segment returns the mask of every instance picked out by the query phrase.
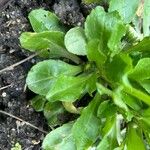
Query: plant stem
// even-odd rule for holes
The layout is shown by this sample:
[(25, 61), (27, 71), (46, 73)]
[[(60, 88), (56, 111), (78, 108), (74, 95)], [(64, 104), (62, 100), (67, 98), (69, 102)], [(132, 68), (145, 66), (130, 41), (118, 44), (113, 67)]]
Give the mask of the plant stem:
[(107, 88), (102, 85), (103, 84), (96, 83), (97, 89), (98, 87), (98, 92), (101, 94), (99, 95), (106, 94), (110, 96), (113, 96), (113, 92)]
[(73, 104), (74, 103), (68, 102), (62, 102), (62, 103), (64, 107), (68, 112), (76, 114), (80, 114), (80, 110), (76, 108)]
[(81, 59), (77, 56), (65, 50), (62, 50), (62, 53), (64, 57), (69, 59), (76, 63), (76, 64), (80, 64), (81, 63)]

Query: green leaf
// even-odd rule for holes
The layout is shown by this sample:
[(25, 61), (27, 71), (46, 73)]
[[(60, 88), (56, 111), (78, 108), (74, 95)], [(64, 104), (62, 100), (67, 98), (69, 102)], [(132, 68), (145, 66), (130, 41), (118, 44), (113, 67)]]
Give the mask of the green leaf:
[(112, 0), (110, 1), (109, 12), (115, 11), (115, 10), (119, 12), (120, 15), (123, 19), (125, 23), (130, 23), (135, 15), (139, 4), (139, 0), (131, 0), (133, 1), (127, 0), (120, 0), (122, 1), (118, 0)]
[(114, 90), (113, 96), (113, 100), (116, 105), (119, 107), (117, 108), (121, 108), (124, 112), (124, 116), (125, 116), (127, 121), (131, 121), (133, 117), (133, 115), (128, 107), (125, 102), (123, 97), (122, 96), (122, 87), (121, 86), (119, 87), (118, 88)]
[(148, 107), (148, 108), (143, 110), (142, 112), (142, 116), (146, 117), (150, 117), (150, 107)]
[(149, 0), (145, 0), (144, 3), (144, 7), (143, 20), (143, 30), (145, 38), (146, 36), (150, 36), (150, 18), (149, 20), (150, 16), (150, 1)]
[(140, 127), (146, 132), (150, 133), (150, 120), (149, 122), (150, 118), (150, 117), (141, 117), (137, 119), (139, 119), (139, 123), (138, 121)]
[(78, 64), (80, 63), (80, 59), (76, 56), (72, 54), (67, 51), (64, 45), (64, 34), (63, 32), (55, 31), (47, 31), (39, 33), (24, 32), (20, 37), (20, 42), (22, 47), (31, 51), (35, 52), (39, 52), (39, 55), (43, 57), (49, 58), (58, 57), (64, 57), (70, 59), (74, 62)]
[(96, 89), (96, 83), (98, 75), (97, 76), (96, 72), (93, 72), (89, 77), (89, 78), (86, 83), (88, 83), (86, 85), (86, 89), (90, 96), (92, 97), (93, 95), (92, 96), (93, 93)]
[(103, 65), (105, 62), (107, 58), (106, 57), (102, 51), (100, 47), (101, 47), (101, 44), (99, 40), (91, 40), (87, 45), (87, 56), (89, 60), (90, 61), (94, 61), (99, 69), (101, 70), (103, 66)]
[(130, 71), (131, 68), (132, 70), (132, 61), (130, 57), (127, 55), (122, 54), (114, 56), (112, 60), (108, 60), (105, 65), (104, 67), (105, 71), (105, 75), (107, 78), (109, 80), (115, 84), (120, 83), (118, 82), (122, 82), (122, 77), (126, 72)]
[(137, 117), (137, 118), (139, 122), (139, 126), (143, 128), (142, 129), (149, 133), (150, 133), (150, 107), (146, 108), (148, 109), (143, 109), (143, 110), (139, 112), (139, 117)]
[(89, 41), (95, 39), (99, 39), (101, 42), (101, 48), (105, 54), (108, 53), (108, 49), (115, 54), (119, 52), (121, 48), (121, 39), (124, 35), (126, 31), (126, 28), (117, 12), (106, 13), (103, 8), (98, 6), (93, 10), (87, 18), (85, 24), (85, 32), (86, 36)]
[(59, 78), (59, 76), (64, 76), (62, 75), (70, 76), (74, 76), (82, 71), (82, 68), (79, 66), (74, 66), (66, 63), (62, 61), (50, 60), (46, 60), (44, 61), (39, 63), (33, 66), (29, 73), (28, 74), (26, 81), (27, 84), (30, 90), (40, 95), (46, 96), (47, 94), (50, 90), (55, 84), (55, 83)]
[(116, 106), (111, 102), (113, 101), (107, 100), (103, 102), (99, 105), (97, 113), (97, 116), (100, 118), (105, 118), (109, 117), (113, 115), (117, 112)]
[[(46, 57), (50, 56), (50, 53), (54, 54), (60, 52), (61, 54), (62, 49), (65, 49), (64, 42), (63, 44), (64, 38), (64, 33), (57, 31), (46, 31), (44, 32), (38, 33), (26, 32), (22, 33), (20, 37), (20, 42), (22, 47), (31, 51), (36, 52), (43, 50), (41, 53), (41, 55)], [(50, 51), (47, 51), (48, 50)]]
[(135, 80), (139, 81), (147, 79), (150, 79), (150, 58), (142, 58), (144, 59), (140, 59), (134, 69), (129, 73), (129, 77)]
[(49, 125), (51, 126), (55, 126), (60, 125), (63, 123), (60, 118), (61, 115), (64, 115), (65, 117), (65, 110), (61, 102), (47, 102), (44, 108), (44, 115), (47, 120)]
[(60, 26), (60, 23), (58, 18), (55, 14), (48, 11), (46, 11), (42, 9), (37, 9), (35, 10), (34, 10), (30, 12), (28, 17), (32, 26), (32, 27), (36, 33), (37, 32), (50, 31), (50, 30), (55, 31), (62, 31), (64, 30), (63, 27)]
[(99, 83), (96, 83), (97, 89), (100, 95), (107, 94), (109, 96), (113, 96), (113, 91), (112, 91), (103, 85)]
[(139, 52), (137, 51), (142, 52), (148, 51), (149, 53), (150, 49), (150, 37), (145, 37), (142, 41), (135, 45), (131, 47), (127, 50), (124, 52), (135, 52), (133, 51), (137, 52), (135, 51)]
[(42, 146), (43, 150), (76, 150), (76, 145), (75, 147), (74, 139), (73, 139), (71, 131), (73, 123), (70, 123), (66, 124), (50, 132), (45, 138), (42, 144)]
[(121, 93), (122, 97), (121, 95), (123, 101), (129, 106), (133, 109), (137, 111), (139, 111), (141, 109), (141, 105), (140, 101), (136, 98), (124, 92)]
[(150, 95), (149, 95), (145, 92), (142, 91), (142, 90), (134, 88), (134, 87), (129, 84), (129, 85), (124, 84), (123, 88), (123, 92), (124, 91), (130, 95), (131, 95), (136, 98), (140, 100), (148, 105), (150, 105)]
[(115, 116), (107, 118), (107, 120), (105, 124), (105, 127), (103, 129), (104, 134), (101, 141), (100, 142), (97, 147), (97, 150), (111, 150), (117, 147), (118, 147), (117, 139), (117, 135), (116, 122), (116, 117)]
[(144, 141), (142, 139), (142, 134), (139, 132), (137, 131), (141, 129), (136, 128), (136, 125), (134, 128), (134, 125), (130, 125), (128, 130), (126, 140), (126, 144), (127, 150), (134, 150), (132, 149), (141, 150), (146, 150), (144, 143)]
[(39, 112), (42, 111), (43, 111), (44, 106), (46, 101), (45, 97), (39, 95), (35, 96), (31, 101), (31, 104), (34, 109)]
[[(78, 99), (83, 95), (88, 92), (89, 92), (90, 85), (96, 84), (94, 79), (93, 82), (89, 82), (93, 80), (91, 79), (94, 78), (95, 74), (91, 74), (82, 77), (78, 76), (79, 77), (64, 76), (60, 76), (52, 87), (50, 91), (47, 93), (46, 98), (50, 101), (55, 101), (59, 100), (61, 101), (72, 102)], [(95, 85), (93, 88), (95, 89)], [(94, 89), (90, 90), (90, 92)]]
[(150, 80), (144, 80), (139, 82), (142, 87), (150, 94)]
[(99, 105), (101, 101), (100, 96), (97, 94), (95, 97), (87, 107), (83, 110), (81, 115), (78, 120), (77, 120), (73, 126), (72, 132), (74, 137), (77, 149), (78, 150), (83, 150), (87, 149), (93, 145), (96, 140), (98, 136), (100, 127), (100, 121), (97, 117), (97, 110)]
[(81, 27), (76, 27), (71, 29), (66, 33), (65, 38), (65, 45), (68, 51), (74, 54), (79, 55), (86, 55), (86, 39), (84, 31)]

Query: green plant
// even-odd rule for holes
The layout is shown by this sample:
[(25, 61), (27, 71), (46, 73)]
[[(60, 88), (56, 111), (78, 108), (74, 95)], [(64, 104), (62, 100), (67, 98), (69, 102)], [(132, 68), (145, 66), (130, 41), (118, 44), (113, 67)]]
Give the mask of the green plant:
[(10, 149), (12, 150), (22, 150), (21, 146), (18, 142), (14, 145), (14, 147)]
[[(29, 19), (35, 32), (26, 32), (21, 35), (20, 40), (22, 47), (35, 52), (39, 52), (39, 56), (48, 59), (38, 63), (29, 71), (26, 82), (30, 90), (39, 95), (31, 102), (37, 111), (43, 111), (50, 125), (62, 125), (57, 119), (57, 115), (67, 111), (79, 115), (78, 119), (65, 124), (49, 133), (44, 139), (42, 147), (46, 150), (85, 150), (95, 148), (98, 150), (121, 150), (125, 149), (130, 150), (145, 150), (150, 143), (150, 54), (150, 36), (149, 25), (147, 15), (144, 18), (145, 25), (143, 26), (144, 36), (140, 33), (138, 27), (133, 28), (130, 23), (138, 16), (135, 15), (138, 7), (138, 1), (131, 2), (128, 7), (123, 8), (128, 3), (115, 3), (118, 1), (112, 0), (107, 13), (103, 8), (99, 6), (92, 11), (85, 21), (84, 28), (80, 27), (75, 27), (69, 30), (60, 25), (59, 20), (53, 13), (40, 9), (32, 11), (29, 15)], [(84, 100), (81, 98), (87, 94), (91, 96), (91, 102), (85, 107), (74, 107), (79, 102)]]

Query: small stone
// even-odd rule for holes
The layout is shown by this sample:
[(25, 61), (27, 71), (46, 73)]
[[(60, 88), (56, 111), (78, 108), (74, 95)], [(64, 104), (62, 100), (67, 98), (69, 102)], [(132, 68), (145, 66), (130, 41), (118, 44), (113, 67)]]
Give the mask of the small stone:
[(3, 92), (2, 95), (2, 97), (6, 97), (7, 96), (6, 92)]
[(40, 141), (32, 140), (32, 142), (35, 146), (36, 145), (40, 143)]

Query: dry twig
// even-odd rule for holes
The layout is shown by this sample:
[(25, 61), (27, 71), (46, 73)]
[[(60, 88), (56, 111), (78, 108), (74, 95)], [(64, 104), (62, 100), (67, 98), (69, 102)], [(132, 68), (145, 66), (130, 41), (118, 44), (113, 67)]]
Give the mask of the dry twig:
[(6, 86), (0, 87), (0, 91), (10, 87), (13, 86), (11, 84)]
[(40, 53), (35, 53), (37, 54), (32, 54), (32, 55), (16, 63), (1, 70), (0, 69), (0, 74), (6, 71), (9, 71), (14, 69), (14, 67), (16, 67), (21, 64), (31, 59), (39, 54)]
[(1, 113), (8, 116), (20, 121), (29, 126), (42, 132), (43, 133), (47, 134), (49, 132), (47, 132), (40, 128), (35, 126), (35, 125), (32, 124), (18, 117), (4, 111), (0, 110), (0, 114)]

